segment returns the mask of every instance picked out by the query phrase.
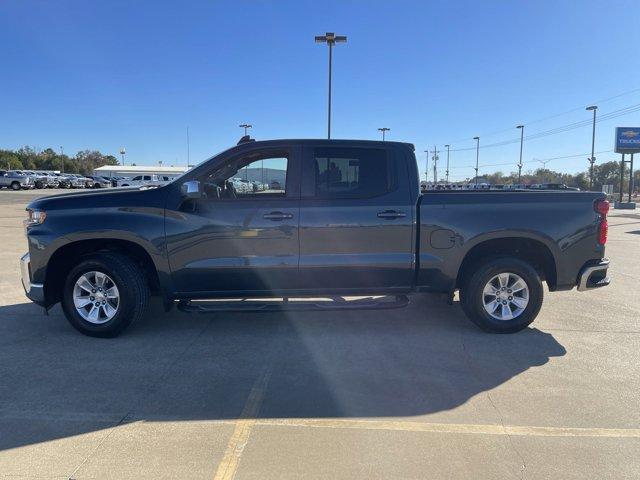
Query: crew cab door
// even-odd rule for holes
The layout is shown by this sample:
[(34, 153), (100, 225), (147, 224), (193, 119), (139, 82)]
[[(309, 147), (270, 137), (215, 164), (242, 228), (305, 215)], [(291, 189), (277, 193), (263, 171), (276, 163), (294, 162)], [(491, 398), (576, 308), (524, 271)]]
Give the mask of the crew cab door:
[[(166, 214), (166, 238), (173, 285), (176, 291), (194, 296), (234, 294), (267, 294), (296, 287), (298, 279), (299, 246), (298, 241), (300, 148), (288, 146), (280, 148), (245, 149), (229, 158), (211, 161), (212, 165), (194, 179), (200, 182), (207, 197), (195, 200), (186, 199), (179, 195), (168, 198)], [(255, 183), (245, 182), (242, 190), (236, 187), (235, 176)], [(278, 189), (263, 188), (273, 179), (281, 183)], [(171, 185), (178, 192), (182, 182), (178, 181)]]
[(406, 159), (391, 148), (380, 146), (341, 146), (337, 144), (305, 144), (300, 212), (300, 287), (329, 292), (342, 290), (372, 292), (376, 290), (406, 289), (411, 286), (413, 278), (413, 210), (406, 168)]

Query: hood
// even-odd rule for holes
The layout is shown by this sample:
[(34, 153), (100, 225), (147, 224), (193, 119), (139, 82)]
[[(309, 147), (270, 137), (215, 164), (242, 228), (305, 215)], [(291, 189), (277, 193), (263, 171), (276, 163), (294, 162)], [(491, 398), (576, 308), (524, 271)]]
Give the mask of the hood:
[(94, 189), (47, 196), (37, 199), (30, 203), (26, 208), (48, 211), (64, 209), (113, 207), (140, 206), (157, 206), (159, 200), (165, 198), (167, 191), (165, 187), (156, 188), (136, 187), (123, 187), (125, 188)]

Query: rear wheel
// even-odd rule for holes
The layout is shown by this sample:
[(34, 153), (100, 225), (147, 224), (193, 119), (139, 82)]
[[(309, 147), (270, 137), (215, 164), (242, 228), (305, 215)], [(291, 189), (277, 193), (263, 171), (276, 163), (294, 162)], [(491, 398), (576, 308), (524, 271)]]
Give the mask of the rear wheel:
[(20, 190), (21, 188), (21, 186), (19, 182), (15, 181), (11, 183), (11, 189), (15, 191)]
[(66, 317), (73, 327), (85, 335), (100, 337), (115, 337), (136, 320), (144, 315), (148, 307), (149, 290), (144, 272), (133, 260), (123, 255), (114, 253), (105, 253), (88, 257), (71, 270), (65, 282), (62, 298), (62, 306)]
[(461, 288), (461, 305), (468, 318), (485, 331), (496, 333), (513, 333), (523, 329), (533, 322), (540, 310), (543, 298), (543, 288), (539, 274), (531, 265), (519, 259), (510, 257), (502, 257), (489, 260), (479, 265)]

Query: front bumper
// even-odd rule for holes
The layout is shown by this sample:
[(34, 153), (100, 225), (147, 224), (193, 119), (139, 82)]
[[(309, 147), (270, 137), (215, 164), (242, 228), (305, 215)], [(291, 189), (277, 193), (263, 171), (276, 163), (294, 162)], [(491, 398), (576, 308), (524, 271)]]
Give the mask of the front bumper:
[(610, 284), (610, 279), (607, 275), (607, 271), (610, 263), (609, 259), (604, 258), (598, 261), (589, 262), (583, 266), (578, 277), (577, 286), (578, 291), (585, 291), (606, 286)]
[(30, 264), (30, 254), (28, 252), (20, 258), (21, 273), (21, 281), (27, 297), (34, 302), (40, 305), (44, 304), (45, 299), (44, 294), (44, 284), (31, 283)]

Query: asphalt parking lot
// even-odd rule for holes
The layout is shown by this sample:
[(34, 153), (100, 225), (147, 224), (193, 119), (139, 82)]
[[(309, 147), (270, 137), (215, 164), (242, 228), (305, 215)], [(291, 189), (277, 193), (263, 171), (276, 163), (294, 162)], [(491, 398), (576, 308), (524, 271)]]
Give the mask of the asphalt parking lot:
[(8, 478), (140, 478), (277, 479), (302, 478), (397, 479), (506, 478), (619, 479), (640, 476), (640, 213), (611, 212), (608, 248), (613, 280), (611, 287), (587, 293), (565, 292), (547, 295), (542, 311), (532, 328), (515, 335), (486, 335), (466, 320), (456, 302), (451, 308), (440, 297), (418, 296), (404, 309), (373, 311), (260, 313), (229, 313), (210, 315), (164, 314), (156, 303), (149, 316), (115, 340), (88, 338), (71, 329), (57, 306), (46, 317), (41, 309), (27, 301), (20, 285), (18, 260), (26, 247), (22, 226), (26, 202), (43, 192), (0, 192), (0, 476)]

